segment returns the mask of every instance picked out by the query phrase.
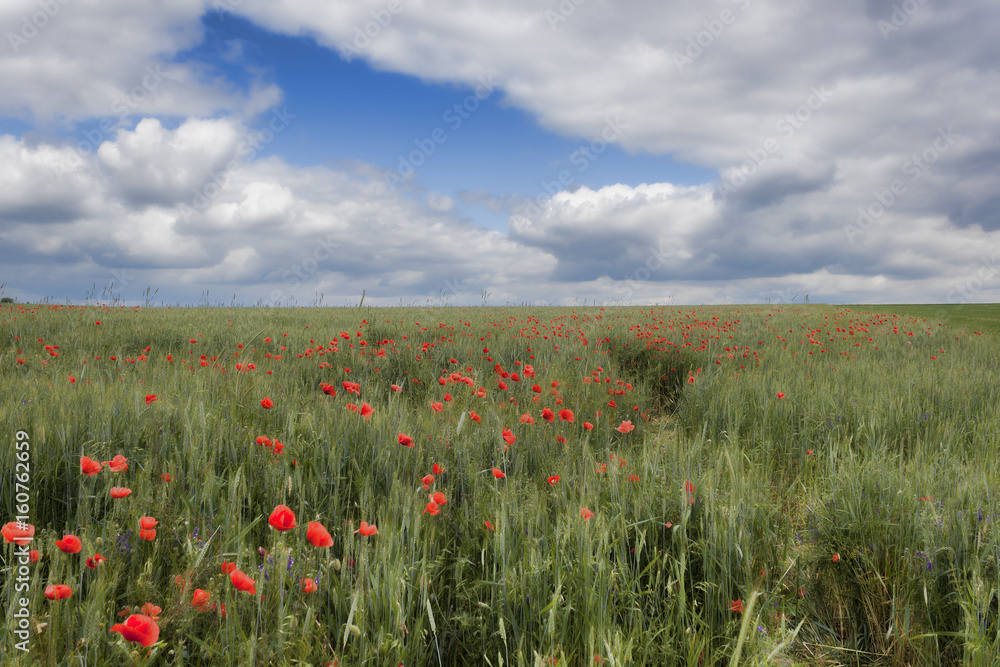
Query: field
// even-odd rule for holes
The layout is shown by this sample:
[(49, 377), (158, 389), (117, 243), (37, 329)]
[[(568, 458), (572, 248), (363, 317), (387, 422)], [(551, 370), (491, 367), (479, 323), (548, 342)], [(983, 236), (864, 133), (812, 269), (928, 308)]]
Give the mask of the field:
[(29, 545), (3, 541), (0, 575), (0, 663), (6, 665), (689, 665), (1000, 665), (998, 494), (1000, 475), (1000, 306), (768, 307), (225, 309), (5, 305), (0, 315), (0, 489), (5, 539), (35, 533)]

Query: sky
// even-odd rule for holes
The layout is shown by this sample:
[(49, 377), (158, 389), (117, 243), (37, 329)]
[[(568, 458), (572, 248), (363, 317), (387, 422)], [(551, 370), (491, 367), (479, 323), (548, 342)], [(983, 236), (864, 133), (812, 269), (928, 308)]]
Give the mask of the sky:
[(1000, 301), (1000, 7), (994, 0), (851, 0), (820, 4), (767, 0), (508, 0), (504, 2), (388, 0), (5, 0), (0, 11), (0, 294), (25, 302), (287, 305), (396, 305), (563, 305), (797, 303), (971, 303)]

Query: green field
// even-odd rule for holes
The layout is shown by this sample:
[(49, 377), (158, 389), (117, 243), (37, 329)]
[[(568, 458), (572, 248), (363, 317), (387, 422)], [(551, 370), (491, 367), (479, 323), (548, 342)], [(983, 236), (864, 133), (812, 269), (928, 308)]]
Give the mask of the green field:
[[(1000, 665), (998, 496), (1000, 423), (1000, 306), (794, 306), (551, 308), (180, 309), (5, 305), (0, 313), (0, 343), (1, 523), (15, 522), (25, 508), (40, 560), (21, 569), (15, 544), (0, 547), (0, 663), (6, 665), (252, 665)], [(159, 637), (147, 648), (110, 628), (154, 615)], [(291, 509), (296, 527), (279, 531), (269, 519), (280, 504)], [(333, 546), (313, 546), (309, 522), (323, 524)], [(68, 533), (82, 540), (79, 553), (64, 553), (55, 544)], [(229, 566), (253, 579), (255, 592), (236, 589)], [(155, 518), (155, 539), (140, 539), (140, 518)], [(50, 601), (46, 587), (69, 585), (71, 597)], [(84, 475), (81, 456), (107, 465)], [(115, 455), (126, 457), (128, 469), (110, 470)], [(377, 526), (377, 534), (361, 535), (361, 521)], [(28, 638), (19, 650), (22, 607)], [(96, 552), (107, 560), (88, 568)], [(112, 487), (132, 492), (113, 499)]]

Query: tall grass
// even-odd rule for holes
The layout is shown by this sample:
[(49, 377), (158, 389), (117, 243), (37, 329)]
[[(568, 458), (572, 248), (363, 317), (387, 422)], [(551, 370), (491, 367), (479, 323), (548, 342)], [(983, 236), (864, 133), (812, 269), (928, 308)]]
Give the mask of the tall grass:
[[(13, 546), (5, 546), (0, 585), (3, 597), (2, 664), (105, 664), (131, 658), (147, 664), (532, 665), (996, 664), (1000, 657), (997, 515), (999, 400), (994, 338), (911, 318), (824, 308), (628, 309), (131, 309), (12, 306), (0, 318), (0, 433), (28, 432), (31, 442), (31, 517), (42, 558), (30, 574), (31, 652), (19, 653), (6, 610), (14, 608)], [(108, 630), (146, 603), (160, 605), (160, 641), (148, 651)], [(128, 471), (81, 475), (80, 456), (106, 461), (119, 452), (129, 458)], [(1, 507), (14, 514), (14, 458), (3, 455)], [(220, 568), (227, 560), (256, 580), (257, 595), (237, 591)], [(291, 507), (301, 527), (278, 533), (267, 521), (278, 503)], [(334, 547), (314, 548), (304, 537), (307, 522), (320, 521), (334, 537)], [(53, 544), (67, 532), (84, 540), (80, 555), (63, 554)], [(55, 582), (72, 585), (72, 598), (49, 602), (42, 591)], [(226, 610), (200, 611), (190, 605), (196, 587)], [(155, 541), (138, 539), (139, 517), (159, 519)], [(545, 422), (541, 408), (573, 410), (576, 420)], [(433, 490), (448, 497), (437, 516), (423, 512)], [(261, 434), (286, 445), (279, 456), (254, 442)], [(364, 402), (376, 410), (368, 421), (345, 406)], [(420, 482), (436, 463), (444, 470), (427, 491)], [(378, 525), (377, 536), (355, 534), (362, 520)], [(97, 551), (108, 560), (94, 570), (83, 563)], [(111, 486), (131, 487), (128, 498), (111, 499)], [(344, 392), (343, 380), (360, 383), (360, 397)], [(317, 592), (300, 592), (305, 577), (317, 580)], [(413, 449), (398, 444), (398, 432), (413, 436)], [(506, 427), (517, 436), (510, 446), (500, 436)]]

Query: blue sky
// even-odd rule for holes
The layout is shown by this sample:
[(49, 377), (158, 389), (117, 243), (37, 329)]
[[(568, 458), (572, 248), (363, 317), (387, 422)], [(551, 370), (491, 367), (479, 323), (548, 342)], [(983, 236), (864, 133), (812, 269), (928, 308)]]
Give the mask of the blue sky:
[(200, 0), (69, 2), (41, 20), (34, 1), (15, 0), (0, 7), (0, 260), (4, 294), (27, 300), (81, 301), (93, 290), (133, 304), (148, 286), (171, 303), (194, 303), (206, 290), (248, 303), (309, 304), (322, 291), (326, 303), (352, 303), (364, 289), (367, 303), (479, 304), (486, 293), (493, 303), (695, 303), (790, 302), (796, 295), (833, 303), (996, 301), (1000, 293), (1000, 198), (994, 193), (1000, 145), (991, 112), (1000, 97), (1000, 50), (993, 40), (1000, 12), (988, 1), (899, 4), (883, 0), (804, 8), (773, 0), (715, 0), (706, 3), (575, 0), (559, 3), (461, 1), (428, 7), (399, 0), (332, 1)]

